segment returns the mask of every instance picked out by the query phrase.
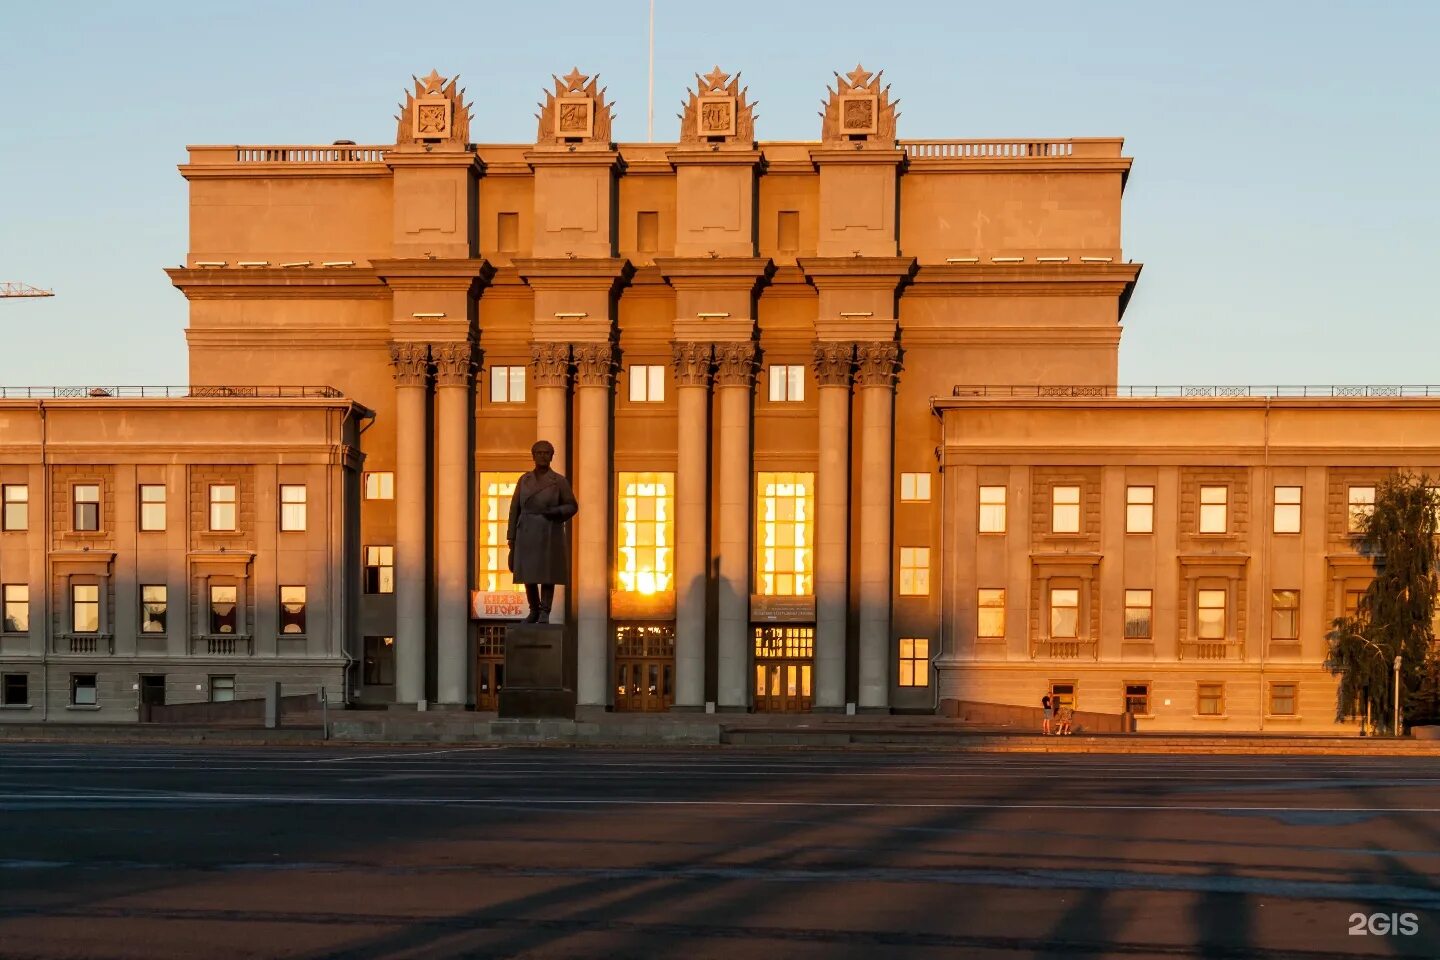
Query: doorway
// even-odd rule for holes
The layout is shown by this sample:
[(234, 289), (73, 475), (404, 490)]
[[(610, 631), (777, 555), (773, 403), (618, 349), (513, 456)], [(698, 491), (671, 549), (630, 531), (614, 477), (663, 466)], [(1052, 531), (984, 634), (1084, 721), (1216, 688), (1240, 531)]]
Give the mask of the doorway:
[(500, 690), (504, 687), (505, 655), (504, 641), (506, 630), (506, 623), (484, 623), (479, 625), (476, 640), (476, 700), (475, 707), (476, 711), (498, 711)]
[(812, 691), (814, 626), (756, 626), (754, 631), (755, 711), (760, 712), (809, 712), (814, 704)]
[(615, 625), (615, 669), (616, 685), (615, 710), (622, 712), (659, 712), (667, 710), (674, 703), (674, 657), (675, 631), (672, 623), (633, 623)]

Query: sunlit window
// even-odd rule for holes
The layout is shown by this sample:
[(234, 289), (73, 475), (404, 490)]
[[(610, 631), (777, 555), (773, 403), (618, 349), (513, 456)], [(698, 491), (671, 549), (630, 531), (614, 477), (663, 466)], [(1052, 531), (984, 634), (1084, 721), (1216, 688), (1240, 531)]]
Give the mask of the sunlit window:
[(1003, 486), (981, 486), (979, 494), (979, 533), (1004, 533), (1006, 529), (1006, 508), (1007, 488)]
[(813, 591), (813, 516), (814, 474), (793, 472), (781, 473), (760, 472), (757, 476), (757, 587), (760, 594), (769, 596), (810, 595)]
[(674, 474), (662, 472), (620, 472), (618, 478), (617, 582), (619, 591), (648, 595), (673, 590)]
[(1006, 596), (1004, 588), (979, 588), (977, 597), (978, 615), (978, 629), (977, 636), (984, 639), (1004, 639), (1006, 624), (1005, 612)]
[(1052, 514), (1051, 533), (1080, 533), (1080, 488), (1076, 486), (1057, 486), (1052, 488)]
[(523, 586), (515, 584), (508, 568), (508, 546), (507, 541), (508, 521), (511, 499), (515, 491), (517, 474), (487, 472), (480, 475), (480, 561), (478, 575), (480, 589), (489, 592), (513, 591), (522, 592)]
[(899, 642), (898, 685), (902, 687), (920, 687), (929, 685), (929, 638), (901, 638)]
[(1376, 488), (1372, 486), (1353, 486), (1348, 488), (1348, 519), (1347, 528), (1349, 533), (1362, 533), (1369, 518), (1375, 513), (1375, 494)]
[(1199, 493), (1200, 504), (1199, 511), (1199, 532), (1203, 534), (1225, 534), (1228, 528), (1228, 486), (1201, 486)]
[(1197, 590), (1197, 638), (1204, 640), (1223, 640), (1226, 635), (1226, 619), (1227, 599), (1226, 590), (1210, 589)]
[(899, 551), (900, 556), (899, 575), (899, 593), (903, 596), (924, 596), (929, 594), (929, 580), (930, 550), (925, 547), (901, 547)]

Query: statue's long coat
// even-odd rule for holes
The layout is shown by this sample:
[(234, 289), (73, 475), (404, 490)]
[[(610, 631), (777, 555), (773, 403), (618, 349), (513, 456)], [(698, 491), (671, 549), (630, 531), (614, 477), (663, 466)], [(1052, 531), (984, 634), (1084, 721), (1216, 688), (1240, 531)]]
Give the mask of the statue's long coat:
[[(565, 477), (551, 470), (542, 476), (531, 470), (520, 477), (511, 501), (509, 519), (510, 566), (515, 583), (568, 585), (569, 547), (566, 522), (578, 512), (578, 504)], [(546, 516), (547, 511), (558, 511), (556, 520)]]

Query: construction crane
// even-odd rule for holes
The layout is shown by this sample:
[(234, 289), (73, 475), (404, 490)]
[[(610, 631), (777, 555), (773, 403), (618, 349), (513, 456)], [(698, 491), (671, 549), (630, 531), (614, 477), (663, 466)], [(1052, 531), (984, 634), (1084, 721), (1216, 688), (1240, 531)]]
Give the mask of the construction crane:
[(49, 297), (54, 296), (53, 291), (38, 288), (25, 283), (14, 281), (0, 281), (0, 298)]

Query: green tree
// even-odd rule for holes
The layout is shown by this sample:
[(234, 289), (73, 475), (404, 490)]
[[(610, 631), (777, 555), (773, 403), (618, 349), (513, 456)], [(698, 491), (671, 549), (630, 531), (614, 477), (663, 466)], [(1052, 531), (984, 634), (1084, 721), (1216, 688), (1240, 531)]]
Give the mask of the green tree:
[(1394, 656), (1400, 655), (1402, 699), (1413, 716), (1415, 705), (1423, 702), (1421, 683), (1434, 664), (1426, 663), (1432, 648), (1432, 619), (1437, 593), (1437, 500), (1428, 477), (1402, 474), (1387, 477), (1377, 485), (1373, 514), (1360, 519), (1360, 549), (1374, 565), (1375, 577), (1361, 597), (1355, 616), (1335, 618), (1329, 633), (1330, 649), (1325, 665), (1338, 678), (1336, 720), (1370, 717), (1384, 730), (1393, 726)]

